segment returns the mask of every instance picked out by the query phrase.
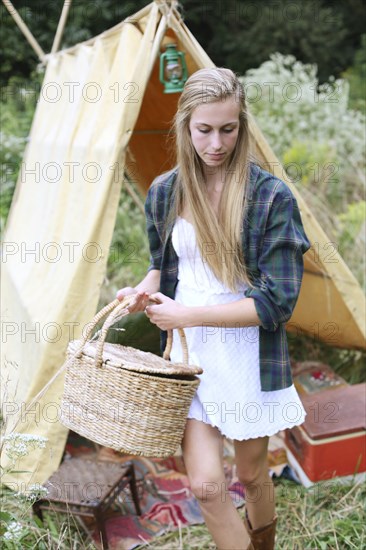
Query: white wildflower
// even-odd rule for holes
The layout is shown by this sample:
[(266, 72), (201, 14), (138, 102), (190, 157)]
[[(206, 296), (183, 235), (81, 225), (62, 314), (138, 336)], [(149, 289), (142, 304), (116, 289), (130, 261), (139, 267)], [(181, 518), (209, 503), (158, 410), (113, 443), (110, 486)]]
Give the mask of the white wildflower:
[(21, 492), (15, 493), (14, 497), (19, 497), (28, 501), (34, 502), (37, 500), (44, 498), (48, 495), (48, 489), (40, 484), (36, 483), (31, 485), (27, 488), (26, 492)]
[(11, 521), (7, 527), (7, 531), (3, 534), (3, 538), (8, 541), (13, 541), (18, 539), (22, 536), (23, 529), (22, 525), (18, 522), (14, 521)]
[(12, 433), (4, 438), (4, 442), (6, 445), (6, 449), (5, 451), (8, 457), (12, 460), (16, 460), (25, 456), (29, 454), (29, 452), (37, 448), (44, 448), (47, 441), (46, 437), (30, 434)]

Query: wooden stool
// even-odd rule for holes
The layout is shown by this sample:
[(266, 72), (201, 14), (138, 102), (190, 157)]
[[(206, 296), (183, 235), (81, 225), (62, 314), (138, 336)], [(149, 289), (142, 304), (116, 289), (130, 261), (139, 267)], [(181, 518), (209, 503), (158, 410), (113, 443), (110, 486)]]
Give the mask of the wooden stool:
[(33, 509), (42, 521), (42, 510), (50, 510), (60, 512), (69, 512), (74, 515), (95, 518), (98, 531), (101, 535), (103, 548), (108, 550), (108, 543), (104, 520), (104, 513), (112, 504), (124, 488), (129, 485), (137, 515), (141, 515), (133, 463), (118, 464), (120, 463), (78, 458), (71, 458), (65, 460), (44, 485), (48, 490), (48, 497), (34, 502)]

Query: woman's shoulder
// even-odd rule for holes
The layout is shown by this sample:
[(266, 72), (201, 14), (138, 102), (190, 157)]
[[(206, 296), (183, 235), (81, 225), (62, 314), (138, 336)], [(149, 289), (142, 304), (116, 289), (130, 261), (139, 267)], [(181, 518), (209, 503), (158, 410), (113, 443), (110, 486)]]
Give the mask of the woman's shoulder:
[(153, 212), (155, 216), (164, 219), (167, 215), (170, 209), (174, 188), (175, 188), (174, 183), (176, 181), (177, 173), (177, 169), (174, 168), (155, 177), (148, 190), (145, 202), (145, 212)]
[(281, 179), (268, 171), (255, 162), (250, 162), (248, 196), (249, 201), (253, 200), (258, 201), (272, 202), (276, 199), (295, 199), (288, 185)]
[(159, 175), (155, 177), (150, 186), (150, 189), (155, 189), (156, 191), (160, 190), (161, 191), (165, 191), (170, 190), (176, 180), (178, 172), (178, 168), (174, 166), (174, 168)]

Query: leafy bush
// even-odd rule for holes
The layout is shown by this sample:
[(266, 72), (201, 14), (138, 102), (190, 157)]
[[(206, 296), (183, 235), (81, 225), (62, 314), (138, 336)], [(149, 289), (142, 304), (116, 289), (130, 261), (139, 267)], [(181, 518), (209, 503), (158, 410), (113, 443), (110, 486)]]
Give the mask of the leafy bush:
[(108, 258), (106, 279), (102, 290), (101, 303), (106, 303), (114, 298), (117, 290), (125, 286), (135, 286), (146, 274), (149, 263), (149, 253), (148, 242), (145, 227), (145, 217), (135, 202), (127, 191), (123, 184), (122, 187), (113, 237)]
[(0, 137), (1, 145), (0, 158), (1, 190), (0, 213), (0, 232), (4, 229), (16, 183), (19, 169), (33, 117), (38, 96), (38, 92), (40, 84), (41, 74), (33, 74), (33, 81), (25, 81), (18, 78), (11, 79), (6, 87), (2, 89), (2, 95), (0, 107), (0, 120), (1, 128)]
[[(276, 53), (257, 69), (249, 70), (242, 79), (247, 93), (250, 110), (256, 118), (259, 125), (288, 174), (300, 190), (316, 217), (327, 233), (331, 240), (337, 242), (359, 281), (363, 285), (363, 273), (359, 268), (361, 263), (358, 256), (344, 253), (352, 245), (363, 251), (360, 231), (353, 234), (352, 241), (347, 240), (347, 234), (344, 228), (350, 214), (348, 209), (350, 204), (357, 205), (364, 199), (365, 167), (365, 117), (362, 113), (349, 108), (349, 83), (343, 79), (330, 79), (328, 83), (319, 85), (316, 65), (306, 65), (298, 61), (292, 56), (286, 56)], [(363, 208), (354, 206), (357, 210), (359, 229), (365, 220)]]
[(342, 73), (342, 77), (347, 79), (350, 83), (350, 104), (351, 108), (357, 109), (366, 114), (366, 34), (363, 34), (361, 40), (361, 47), (357, 50), (355, 54), (353, 66)]
[[(323, 158), (325, 146), (328, 151), (328, 158), (335, 163), (333, 169), (336, 176), (335, 182), (342, 181), (341, 197), (357, 199), (362, 195), (363, 174), (365, 163), (364, 136), (365, 118), (361, 113), (349, 109), (349, 83), (344, 79), (330, 79), (328, 83), (319, 85), (316, 65), (304, 65), (292, 56), (285, 56), (277, 53), (270, 56), (270, 60), (262, 64), (259, 68), (248, 71), (242, 79), (246, 89), (251, 110), (275, 152), (283, 162), (285, 153), (298, 143), (312, 144), (312, 162), (319, 162), (319, 169), (324, 168)], [(311, 175), (300, 173), (300, 180)], [(343, 210), (344, 203), (340, 203), (338, 209)], [(328, 197), (332, 199), (330, 186)]]
[(0, 132), (1, 151), (0, 155), (1, 185), (0, 216), (0, 230), (3, 231), (10, 207), (15, 187), (17, 175), (26, 141), (26, 138), (19, 137)]
[(346, 211), (342, 213), (338, 216), (339, 226), (339, 233), (338, 231), (340, 249), (345, 260), (352, 268), (355, 275), (362, 284), (362, 280), (365, 287), (365, 275), (366, 271), (365, 258), (366, 243), (365, 239), (366, 231), (366, 201), (360, 201), (348, 204)]

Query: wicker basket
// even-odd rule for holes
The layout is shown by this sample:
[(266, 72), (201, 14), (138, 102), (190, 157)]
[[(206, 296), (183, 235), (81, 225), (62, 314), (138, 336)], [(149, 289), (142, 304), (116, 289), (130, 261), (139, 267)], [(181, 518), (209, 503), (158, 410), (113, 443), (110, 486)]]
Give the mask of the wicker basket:
[[(150, 457), (165, 457), (174, 454), (181, 442), (191, 401), (199, 384), (199, 379), (194, 375), (202, 373), (201, 367), (188, 366), (188, 351), (183, 330), (179, 330), (183, 351), (183, 364), (172, 364), (168, 359), (172, 343), (172, 331), (168, 332), (167, 346), (163, 358), (129, 347), (114, 344), (104, 343), (109, 327), (128, 312), (127, 308), (132, 298), (128, 297), (122, 302), (116, 300), (107, 306), (93, 318), (84, 339), (71, 341), (68, 347), (68, 362), (66, 371), (64, 391), (61, 407), (61, 421), (65, 426), (97, 443), (125, 453)], [(102, 328), (99, 340), (92, 342), (88, 340), (97, 323), (109, 312), (109, 315)]]

